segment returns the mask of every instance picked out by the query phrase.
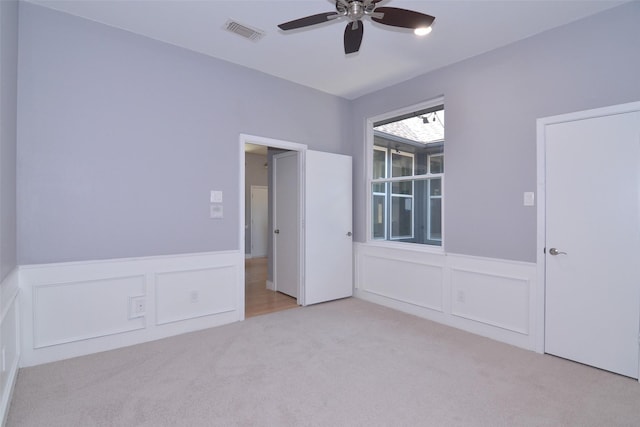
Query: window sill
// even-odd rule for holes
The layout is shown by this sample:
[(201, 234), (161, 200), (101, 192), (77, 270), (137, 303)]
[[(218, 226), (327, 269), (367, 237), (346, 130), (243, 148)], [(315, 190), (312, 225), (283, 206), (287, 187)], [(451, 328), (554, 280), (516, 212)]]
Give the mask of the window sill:
[(438, 246), (410, 243), (396, 242), (384, 240), (368, 240), (363, 244), (370, 246), (400, 250), (425, 253), (445, 255), (445, 252), (442, 246)]

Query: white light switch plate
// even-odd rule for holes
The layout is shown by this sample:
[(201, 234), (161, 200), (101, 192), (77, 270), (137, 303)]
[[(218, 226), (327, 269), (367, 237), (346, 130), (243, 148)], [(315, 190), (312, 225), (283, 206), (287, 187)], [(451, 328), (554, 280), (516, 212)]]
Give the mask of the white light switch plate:
[(535, 193), (533, 192), (524, 192), (523, 201), (524, 206), (534, 206), (535, 204)]
[(210, 202), (213, 203), (222, 203), (223, 201), (223, 192), (221, 191), (212, 190), (210, 193)]
[(210, 218), (217, 219), (222, 219), (223, 217), (223, 208), (222, 204), (212, 204), (214, 205), (210, 205)]

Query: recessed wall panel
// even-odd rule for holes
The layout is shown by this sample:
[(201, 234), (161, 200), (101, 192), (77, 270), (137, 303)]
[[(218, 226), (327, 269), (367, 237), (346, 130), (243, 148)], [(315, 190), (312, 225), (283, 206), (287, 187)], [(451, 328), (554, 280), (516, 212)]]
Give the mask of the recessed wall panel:
[(234, 265), (212, 268), (182, 271), (176, 271), (157, 274), (155, 282), (156, 302), (156, 321), (158, 325), (231, 311), (236, 310), (236, 301), (237, 271)]
[(451, 268), (452, 311), (453, 315), (499, 327), (527, 335), (529, 331), (529, 292), (530, 284), (528, 279), (498, 275), (479, 271)]
[(369, 255), (365, 255), (362, 260), (363, 264), (361, 271), (363, 289), (390, 298), (435, 310), (442, 311), (442, 298), (443, 270), (441, 266), (425, 264), (415, 261), (406, 261)]
[(36, 286), (33, 289), (33, 312), (34, 348), (37, 348), (120, 333), (145, 328), (144, 318), (129, 319), (129, 296), (145, 295), (145, 275), (126, 277), (117, 277), (95, 280), (70, 282)]

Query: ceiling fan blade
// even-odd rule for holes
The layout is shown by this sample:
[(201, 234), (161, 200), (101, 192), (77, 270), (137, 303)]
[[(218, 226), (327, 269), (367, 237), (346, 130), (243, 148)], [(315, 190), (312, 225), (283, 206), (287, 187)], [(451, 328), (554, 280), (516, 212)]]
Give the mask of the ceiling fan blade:
[(327, 13), (322, 13), (305, 17), (287, 22), (282, 24), (279, 24), (278, 27), (283, 30), (290, 30), (323, 23), (329, 21), (338, 17), (340, 15), (336, 12), (325, 12)]
[(344, 37), (344, 48), (345, 54), (355, 53), (359, 51), (363, 36), (363, 29), (364, 27), (361, 20), (351, 22), (347, 23), (345, 30)]
[(436, 17), (411, 10), (391, 7), (380, 7), (375, 9), (375, 13), (381, 13), (385, 14), (381, 18), (376, 15), (372, 15), (371, 19), (376, 22), (386, 25), (412, 29), (431, 26)]

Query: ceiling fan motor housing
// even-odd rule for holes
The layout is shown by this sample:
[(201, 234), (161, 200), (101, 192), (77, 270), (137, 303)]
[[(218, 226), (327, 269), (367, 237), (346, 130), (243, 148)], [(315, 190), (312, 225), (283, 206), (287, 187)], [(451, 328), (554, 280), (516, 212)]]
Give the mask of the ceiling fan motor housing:
[(348, 7), (340, 1), (336, 1), (336, 9), (341, 15), (346, 16), (352, 21), (356, 21), (360, 19), (365, 15), (369, 15), (374, 11), (375, 7), (375, 2), (369, 1), (370, 2), (365, 2), (357, 0), (348, 1)]

